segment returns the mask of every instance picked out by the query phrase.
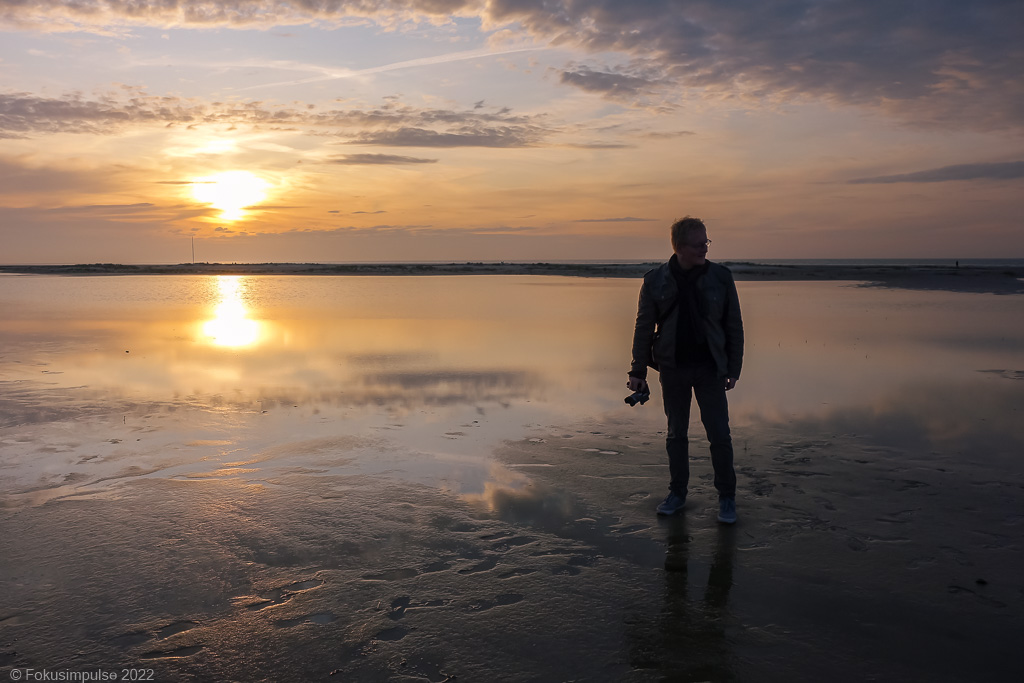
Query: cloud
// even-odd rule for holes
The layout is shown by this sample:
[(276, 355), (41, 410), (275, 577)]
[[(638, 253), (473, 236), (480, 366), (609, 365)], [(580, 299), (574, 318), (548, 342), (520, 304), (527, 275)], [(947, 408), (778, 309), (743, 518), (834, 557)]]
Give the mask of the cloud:
[(641, 137), (653, 139), (671, 139), (688, 136), (693, 136), (697, 134), (692, 131), (687, 131), (668, 131), (662, 132), (656, 131), (652, 131), (641, 134)]
[(643, 78), (619, 73), (594, 71), (585, 66), (573, 71), (562, 71), (560, 78), (561, 82), (570, 84), (590, 92), (596, 92), (611, 95), (631, 97), (651, 87), (654, 82)]
[(565, 83), (605, 93), (640, 88), (658, 81), (674, 81), (697, 97), (726, 97), (776, 101), (797, 101), (809, 98), (850, 105), (873, 107), (918, 125), (990, 129), (1024, 124), (1024, 50), (1020, 46), (1020, 31), (1024, 21), (1024, 4), (995, 0), (979, 0), (967, 3), (945, 2), (929, 6), (876, 0), (740, 0), (728, 3), (686, 2), (659, 0), (636, 3), (607, 0), (587, 2), (527, 2), (523, 0), (490, 0), (487, 5), (491, 20), (518, 23), (536, 37), (601, 54), (619, 53), (629, 60), (643, 60), (647, 73), (618, 81), (605, 70), (577, 68), (566, 73)]
[[(565, 84), (608, 96), (625, 96), (659, 84), (676, 84), (661, 91), (668, 102), (683, 96), (778, 102), (813, 100), (873, 108), (918, 126), (984, 129), (1019, 127), (1024, 123), (1024, 54), (1020, 38), (1024, 17), (1024, 3), (1005, 0), (985, 0), (902, 3), (883, 0), (738, 0), (726, 3), (674, 0), (587, 0), (221, 0), (93, 0), (71, 3), (60, 0), (0, 0), (0, 26), (21, 30), (115, 32), (132, 26), (261, 28), (305, 24), (329, 27), (369, 20), (391, 29), (409, 21), (450, 22), (455, 17), (478, 17), (486, 31), (513, 31), (556, 47), (583, 51), (613, 62), (618, 54), (625, 66), (571, 66), (562, 71)], [(631, 70), (636, 63), (645, 65), (642, 74)]]
[(560, 72), (559, 79), (562, 84), (570, 85), (588, 92), (599, 94), (607, 99), (625, 103), (646, 106), (656, 102), (660, 91), (675, 85), (674, 79), (666, 78), (657, 66), (644, 65), (640, 66), (635, 65), (615, 67), (596, 70), (586, 65), (570, 65), (567, 69)]
[(936, 182), (972, 180), (1010, 180), (1024, 178), (1024, 160), (1013, 162), (965, 164), (948, 166), (905, 174), (872, 177), (850, 180), (849, 184), (929, 183)]
[(394, 234), (398, 233), (425, 234), (437, 232), (443, 234), (447, 231), (436, 229), (430, 224), (393, 225), (387, 224), (380, 224), (372, 226), (342, 226), (330, 228), (296, 228), (284, 231), (279, 234), (303, 233), (340, 234), (368, 234), (381, 233)]
[(391, 24), (422, 19), (438, 20), (470, 3), (460, 0), (323, 0), (316, 2), (305, 0), (145, 0), (90, 0), (70, 3), (63, 0), (0, 0), (0, 25), (26, 30), (115, 32), (114, 29), (133, 26), (203, 28), (266, 28), (305, 24), (335, 26), (356, 22), (361, 18), (372, 17), (382, 23)]
[(594, 143), (567, 143), (563, 146), (578, 149), (625, 149), (634, 148), (635, 145), (619, 143), (592, 142)]
[(112, 132), (127, 125), (144, 123), (153, 124), (181, 123), (188, 124), (210, 119), (211, 113), (207, 107), (182, 98), (144, 95), (136, 89), (126, 89), (91, 100), (83, 99), (80, 94), (74, 93), (57, 98), (39, 96), (28, 93), (0, 93), (0, 137), (25, 137), (30, 134), (79, 133), (92, 134)]
[(468, 229), (466, 232), (477, 235), (506, 235), (543, 232), (543, 229), (535, 226), (491, 226), (489, 227), (480, 227)]
[(97, 212), (103, 214), (110, 214), (137, 213), (142, 212), (147, 213), (156, 206), (152, 203), (144, 202), (145, 203), (122, 204), (99, 204), (57, 207), (48, 210), (55, 213), (76, 213)]
[(577, 219), (571, 222), (584, 223), (620, 222), (648, 222), (655, 221), (656, 219), (632, 217), (622, 217), (620, 218), (607, 218), (585, 219)]
[(373, 215), (387, 213), (387, 211), (383, 210), (379, 210), (377, 211), (358, 211), (352, 212), (351, 211), (352, 215), (362, 214)]
[(528, 126), (517, 126), (513, 127), (489, 127), (461, 128), (453, 131), (443, 132), (421, 128), (405, 127), (393, 131), (363, 132), (345, 144), (444, 148), (465, 147), (479, 147), (508, 148), (537, 146), (542, 137), (542, 132), (539, 128)]
[[(320, 110), (308, 107), (279, 107), (259, 101), (225, 103), (147, 94), (142, 88), (125, 86), (88, 100), (78, 93), (47, 97), (24, 93), (0, 93), (0, 137), (25, 137), (58, 133), (111, 135), (132, 127), (161, 127), (221, 125), (300, 130), (309, 133), (350, 138), (348, 144), (438, 147), (520, 147), (536, 145), (552, 131), (542, 125), (543, 116), (515, 115), (507, 107), (489, 111), (477, 108), (471, 110), (413, 107), (392, 99), (379, 107)], [(369, 155), (349, 155), (350, 163), (387, 163), (381, 154), (376, 162)], [(401, 163), (433, 163), (429, 160)], [(162, 181), (171, 184), (183, 181)]]
[(433, 159), (394, 155), (382, 154), (353, 154), (331, 158), (328, 163), (347, 165), (345, 164), (358, 165), (390, 165), (413, 164), (428, 164), (437, 163), (438, 159)]

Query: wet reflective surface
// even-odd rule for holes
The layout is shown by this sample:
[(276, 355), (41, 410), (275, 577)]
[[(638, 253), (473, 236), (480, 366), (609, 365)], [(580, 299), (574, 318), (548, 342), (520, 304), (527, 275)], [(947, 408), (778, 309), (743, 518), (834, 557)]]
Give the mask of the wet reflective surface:
[(1018, 673), (1003, 649), (1021, 626), (1020, 462), (1024, 447), (1024, 320), (1019, 296), (865, 288), (842, 282), (740, 282), (748, 342), (742, 378), (730, 397), (739, 479), (740, 525), (717, 528), (706, 446), (693, 410), (694, 462), (690, 500), (683, 516), (659, 521), (651, 512), (667, 487), (660, 395), (633, 409), (622, 403), (639, 280), (506, 276), (408, 277), (0, 277), (0, 512), (7, 549), (1, 562), (0, 667), (150, 662), (169, 680), (184, 675), (305, 681), (339, 671), (347, 680), (483, 678), (502, 670), (504, 680), (789, 680), (814, 676), (846, 681), (899, 674), (909, 679), (960, 680), (973, 674), (971, 649), (985, 654), (995, 677)]
[[(2, 330), (4, 427), (11, 430), (25, 460), (41, 446), (53, 452), (74, 450), (88, 431), (95, 442), (111, 442), (110, 455), (140, 466), (158, 450), (163, 461), (173, 443), (178, 461), (191, 463), (193, 476), (224, 453), (275, 451), (274, 462), (306, 467), (302, 454), (338, 438), (363, 440), (381, 451), (415, 450), (363, 461), (366, 471), (395, 470), (394, 457), (404, 460), (403, 473), (412, 479), (478, 491), (490, 465), (487, 450), (502, 439), (521, 436), (524, 426), (615, 407), (622, 398), (603, 389), (622, 372), (608, 361), (620, 355), (626, 328), (614, 329), (616, 311), (628, 310), (635, 295), (615, 281), (565, 280), (559, 288), (546, 278), (485, 278), (140, 277), (136, 278), (5, 278), (2, 303), (8, 314)], [(55, 480), (33, 480), (31, 471), (13, 473), (25, 487), (52, 486)], [(74, 440), (61, 432), (74, 423)]]

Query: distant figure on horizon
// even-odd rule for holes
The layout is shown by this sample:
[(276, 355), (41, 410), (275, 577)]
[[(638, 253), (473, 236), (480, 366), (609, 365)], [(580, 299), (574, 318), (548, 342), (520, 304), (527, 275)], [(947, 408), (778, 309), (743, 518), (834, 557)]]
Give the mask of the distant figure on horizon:
[(671, 225), (671, 242), (674, 253), (668, 262), (646, 273), (640, 293), (632, 347), (632, 361), (627, 385), (631, 391), (648, 393), (647, 368), (652, 367), (659, 372), (668, 427), (666, 442), (670, 471), (669, 494), (657, 508), (659, 515), (672, 515), (683, 509), (686, 500), (689, 472), (687, 431), (690, 417), (691, 395), (695, 395), (704, 427), (710, 443), (715, 485), (719, 495), (719, 522), (731, 524), (737, 520), (735, 499), (736, 485), (726, 391), (735, 387), (741, 371), (744, 339), (738, 295), (730, 269), (705, 259), (710, 242), (704, 222), (688, 216)]

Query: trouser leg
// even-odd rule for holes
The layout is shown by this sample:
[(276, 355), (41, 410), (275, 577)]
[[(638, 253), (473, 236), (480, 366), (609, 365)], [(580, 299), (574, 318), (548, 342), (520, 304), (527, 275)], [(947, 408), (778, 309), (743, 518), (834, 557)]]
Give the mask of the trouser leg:
[(720, 497), (735, 498), (736, 478), (733, 464), (734, 456), (729, 424), (728, 403), (723, 379), (717, 376), (714, 367), (704, 367), (697, 375), (694, 382), (694, 392), (700, 411), (701, 419), (709, 441), (714, 473), (714, 483)]
[(690, 416), (691, 394), (691, 381), (692, 373), (666, 370), (660, 374), (665, 412), (668, 420), (668, 427), (666, 441), (666, 448), (669, 460), (670, 476), (670, 490), (680, 496), (685, 496), (687, 492), (689, 473), (687, 430)]

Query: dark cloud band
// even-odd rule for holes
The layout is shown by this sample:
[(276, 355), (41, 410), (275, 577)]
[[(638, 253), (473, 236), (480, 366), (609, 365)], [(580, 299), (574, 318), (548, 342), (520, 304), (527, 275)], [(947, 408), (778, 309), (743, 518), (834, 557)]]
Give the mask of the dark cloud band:
[(855, 179), (848, 182), (854, 184), (925, 183), (955, 181), (986, 180), (1012, 180), (1024, 178), (1024, 160), (1015, 162), (964, 164), (948, 166), (911, 173)]
[(438, 159), (421, 158), (397, 155), (377, 154), (354, 154), (331, 158), (328, 163), (344, 165), (396, 165), (419, 164), (430, 164), (437, 163)]
[[(308, 108), (282, 108), (256, 101), (227, 104), (203, 102), (191, 99), (149, 95), (136, 87), (89, 100), (77, 94), (54, 98), (22, 93), (0, 94), (0, 136), (17, 137), (60, 133), (111, 134), (130, 126), (156, 125), (163, 127), (208, 125), (213, 124), (276, 127), (288, 126), (312, 132), (349, 138), (349, 144), (433, 147), (523, 147), (537, 145), (549, 132), (539, 124), (540, 117), (517, 116), (507, 109), (488, 111), (475, 107), (471, 110), (419, 108), (392, 102), (377, 108), (315, 111)], [(348, 155), (335, 163), (432, 163), (436, 161), (384, 155)]]

